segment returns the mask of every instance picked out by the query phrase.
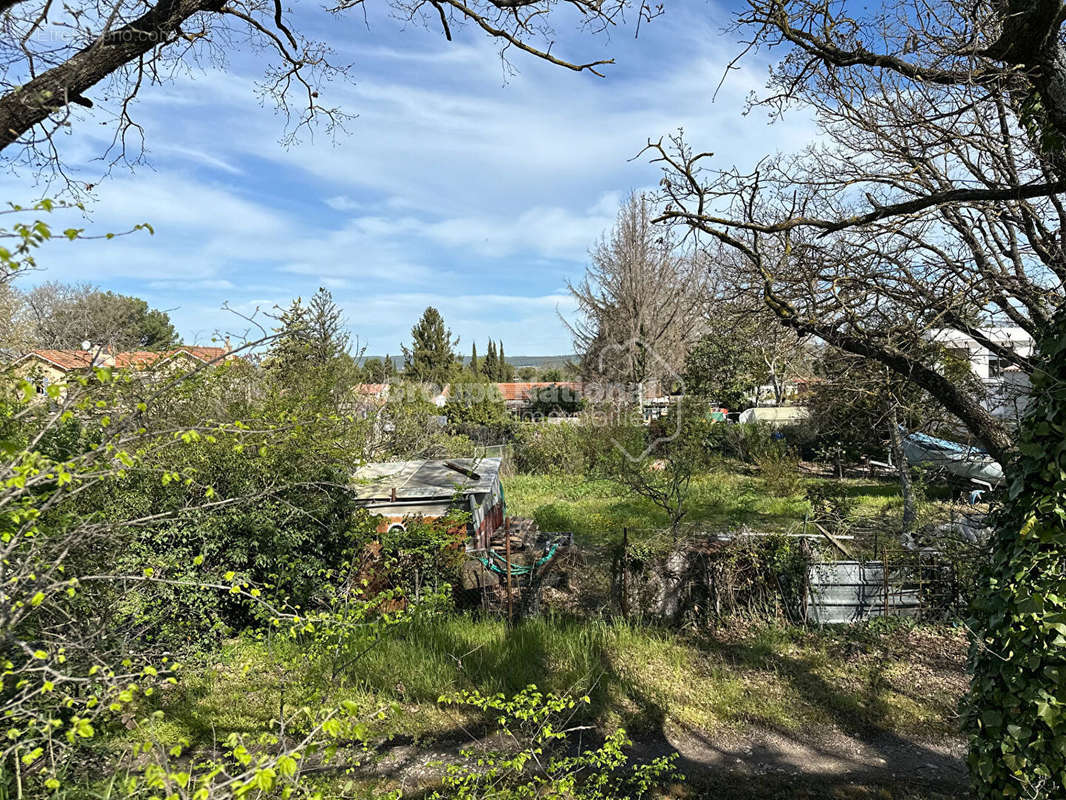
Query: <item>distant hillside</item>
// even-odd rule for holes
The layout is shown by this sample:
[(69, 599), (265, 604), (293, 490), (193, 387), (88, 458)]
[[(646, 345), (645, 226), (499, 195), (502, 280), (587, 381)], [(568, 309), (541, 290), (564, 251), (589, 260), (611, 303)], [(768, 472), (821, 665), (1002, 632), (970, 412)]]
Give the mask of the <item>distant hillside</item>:
[[(577, 355), (530, 356), (515, 356), (505, 355), (505, 358), (508, 363), (516, 367), (529, 366), (540, 368), (562, 368), (569, 362), (575, 362), (579, 359)], [(469, 363), (469, 357), (464, 357), (464, 363)]]
[[(575, 362), (579, 359), (577, 355), (519, 356), (512, 356), (508, 354), (504, 356), (508, 363), (515, 367), (532, 366), (539, 369), (552, 368), (562, 368), (569, 362)], [(390, 356), (397, 369), (403, 369), (403, 356)], [(368, 355), (358, 360), (360, 364), (372, 358), (384, 360), (385, 356)], [(465, 355), (462, 360), (464, 364), (469, 364), (470, 357)]]

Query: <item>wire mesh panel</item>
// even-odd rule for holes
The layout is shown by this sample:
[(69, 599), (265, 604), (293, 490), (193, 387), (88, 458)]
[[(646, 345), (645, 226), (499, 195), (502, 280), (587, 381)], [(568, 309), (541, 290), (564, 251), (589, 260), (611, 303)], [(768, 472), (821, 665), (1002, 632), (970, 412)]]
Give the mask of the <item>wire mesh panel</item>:
[(806, 613), (808, 621), (816, 623), (851, 623), (881, 616), (938, 616), (949, 610), (954, 603), (954, 572), (950, 564), (919, 557), (887, 563), (879, 561), (841, 561), (812, 564), (809, 570)]

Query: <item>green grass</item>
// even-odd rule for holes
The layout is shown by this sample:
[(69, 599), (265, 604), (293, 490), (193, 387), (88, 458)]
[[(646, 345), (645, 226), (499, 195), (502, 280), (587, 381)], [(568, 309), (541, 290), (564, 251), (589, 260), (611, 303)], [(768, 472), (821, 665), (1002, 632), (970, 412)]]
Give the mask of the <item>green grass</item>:
[[(194, 751), (209, 751), (230, 732), (254, 737), (274, 729), (281, 709), (328, 709), (348, 699), (365, 709), (391, 709), (375, 729), (378, 742), (393, 737), (422, 743), (464, 741), (492, 727), (490, 719), (437, 702), (441, 695), (468, 689), (511, 695), (533, 683), (545, 691), (590, 696), (581, 721), (604, 731), (624, 726), (633, 738), (660, 742), (665, 733), (717, 738), (768, 730), (815, 738), (829, 729), (857, 736), (882, 734), (929, 740), (957, 734), (955, 710), (964, 687), (965, 636), (953, 629), (875, 625), (823, 631), (759, 624), (692, 634), (599, 619), (536, 618), (510, 628), (501, 620), (449, 614), (418, 617), (390, 630), (375, 643), (358, 635), (339, 651), (307, 659), (306, 642), (246, 636), (229, 642), (205, 663), (185, 671), (179, 684), (153, 699), (163, 716), (130, 735), (131, 740), (146, 734), (166, 744), (188, 739)], [(634, 540), (668, 525), (664, 513), (615, 482), (560, 475), (517, 475), (504, 481), (510, 514), (535, 518), (542, 530), (570, 530), (589, 553), (617, 540), (624, 525)], [(765, 532), (800, 526), (809, 507), (802, 490), (789, 497), (773, 497), (760, 477), (724, 464), (693, 481), (688, 521), (701, 530), (724, 530), (743, 524)], [(893, 482), (845, 481), (856, 502), (854, 521), (899, 515), (901, 502)], [(791, 797), (798, 784), (784, 778), (772, 789), (761, 778), (735, 797)], [(831, 790), (838, 797), (927, 797), (923, 794), (882, 794), (880, 789), (847, 785)], [(824, 785), (816, 782), (807, 797), (827, 796)], [(703, 796), (695, 784), (691, 794), (670, 794), (677, 797)]]
[[(632, 494), (622, 485), (610, 480), (591, 480), (571, 475), (520, 475), (505, 479), (504, 486), (509, 514), (535, 519), (542, 531), (574, 531), (577, 543), (587, 546), (602, 545), (619, 541), (623, 527), (630, 528), (631, 535), (668, 526), (668, 516), (649, 501)], [(778, 497), (768, 491), (761, 476), (746, 474), (734, 465), (725, 464), (694, 478), (686, 505), (688, 512), (684, 523), (703, 531), (724, 531), (742, 524), (764, 532), (782, 531), (802, 524), (809, 505), (804, 495), (805, 487), (822, 479), (804, 479), (798, 493), (787, 497)], [(852, 516), (857, 519), (900, 515), (902, 507), (897, 486), (892, 481), (844, 480), (844, 484), (857, 503)]]
[(921, 628), (877, 632), (866, 627), (830, 633), (759, 625), (713, 635), (689, 636), (619, 623), (541, 618), (510, 628), (498, 620), (479, 620), (465, 614), (420, 618), (394, 629), (356, 663), (333, 675), (332, 663), (344, 663), (349, 653), (361, 651), (366, 642), (351, 642), (336, 661), (305, 662), (297, 643), (282, 639), (271, 642), (244, 638), (229, 643), (208, 665), (191, 672), (159, 702), (165, 716), (154, 732), (166, 742), (184, 737), (203, 746), (233, 731), (251, 734), (270, 729), (279, 712), (284, 685), (287, 706), (328, 706), (351, 699), (368, 709), (396, 702), (398, 710), (382, 733), (422, 737), (458, 737), (480, 721), (437, 705), (438, 696), (463, 689), (512, 694), (531, 684), (552, 692), (590, 696), (586, 721), (608, 729), (621, 725), (636, 736), (661, 734), (674, 728), (711, 734), (757, 727), (797, 732), (830, 726), (855, 734), (888, 731), (902, 735), (936, 737), (954, 732), (954, 710), (963, 687), (964, 638), (956, 632)]

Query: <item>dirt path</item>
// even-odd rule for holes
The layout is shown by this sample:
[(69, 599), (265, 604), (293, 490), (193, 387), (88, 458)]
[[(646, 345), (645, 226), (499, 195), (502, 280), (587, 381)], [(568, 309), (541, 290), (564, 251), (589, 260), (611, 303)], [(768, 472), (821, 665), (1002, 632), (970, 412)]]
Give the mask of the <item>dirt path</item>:
[(836, 783), (842, 782), (921, 785), (953, 793), (964, 792), (966, 788), (965, 743), (958, 739), (936, 742), (919, 742), (884, 733), (861, 739), (835, 729), (824, 729), (800, 735), (767, 730), (748, 732), (743, 735), (707, 735), (697, 731), (670, 733), (664, 741), (636, 741), (633, 754), (642, 759), (677, 752), (679, 769), (690, 777), (728, 772), (751, 776), (797, 776)]
[[(937, 742), (918, 742), (890, 734), (878, 734), (861, 739), (831, 728), (801, 735), (767, 730), (709, 736), (698, 731), (675, 731), (662, 738), (638, 738), (630, 750), (635, 760), (642, 761), (677, 753), (677, 767), (694, 787), (704, 784), (729, 788), (729, 800), (753, 797), (827, 796), (831, 789), (835, 796), (869, 796), (848, 794), (848, 789), (876, 790), (881, 788), (906, 790), (908, 797), (966, 797), (965, 743), (958, 739)], [(467, 743), (438, 743), (434, 745), (399, 744), (384, 750), (373, 771), (408, 788), (433, 784), (441, 773), (440, 762), (454, 763)], [(811, 794), (792, 794), (797, 786), (804, 786)], [(480, 743), (491, 746), (489, 739)]]

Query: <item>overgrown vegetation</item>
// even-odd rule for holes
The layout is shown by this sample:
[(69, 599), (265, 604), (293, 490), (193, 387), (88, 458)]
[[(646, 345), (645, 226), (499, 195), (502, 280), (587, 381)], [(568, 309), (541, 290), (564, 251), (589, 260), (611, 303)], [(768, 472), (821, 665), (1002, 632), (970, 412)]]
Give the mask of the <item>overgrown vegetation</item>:
[[(323, 290), (283, 308), (259, 355), (192, 369), (88, 370), (43, 391), (11, 374), (0, 397), (3, 563), (4, 679), (0, 694), (9, 723), (0, 783), (10, 794), (197, 798), (347, 793), (337, 775), (368, 796), (400, 796), (407, 787), (373, 781), (374, 754), (404, 735), (444, 744), (461, 734), (474, 745), (420, 789), (445, 797), (525, 797), (540, 791), (597, 800), (652, 795), (675, 777), (666, 760), (630, 761), (626, 737), (665, 737), (677, 731), (735, 732), (764, 727), (799, 732), (830, 726), (918, 737), (951, 731), (949, 708), (958, 694), (958, 633), (909, 627), (836, 634), (782, 627), (788, 616), (770, 580), (796, 588), (807, 555), (785, 534), (814, 513), (826, 525), (894, 511), (891, 487), (871, 482), (842, 484), (855, 503), (810, 502), (804, 491), (824, 482), (800, 474), (790, 439), (761, 426), (723, 426), (686, 401), (648, 427), (625, 416), (598, 420), (605, 408), (587, 407), (574, 423), (530, 424), (505, 419), (498, 397), (478, 396), (471, 380), (448, 401), (463, 423), (439, 424), (439, 408), (420, 386), (398, 383), (384, 402), (364, 402), (340, 311)], [(575, 531), (589, 569), (631, 527), (631, 557), (651, 563), (678, 542), (684, 528), (730, 531), (747, 524), (773, 536), (721, 548), (717, 594), (689, 598), (721, 609), (713, 627), (682, 609), (674, 619), (687, 633), (601, 619), (545, 617), (514, 626), (458, 613), (453, 604), (466, 518), (461, 510), (435, 521), (410, 516), (403, 529), (386, 530), (349, 493), (350, 473), (362, 458), (472, 453), (475, 441), (459, 428), (498, 424), (513, 438), (521, 474), (505, 481), (511, 513), (529, 513), (544, 530)], [(930, 695), (915, 697), (904, 690), (921, 670), (930, 680)], [(486, 750), (486, 735), (501, 727), (518, 742)], [(945, 654), (934, 664), (903, 655), (924, 648)], [(423, 366), (445, 369), (444, 356)]]
[[(154, 730), (164, 743), (184, 738), (205, 744), (223, 731), (268, 729), (282, 692), (293, 705), (349, 700), (368, 705), (399, 703), (404, 716), (391, 719), (379, 730), (382, 735), (410, 735), (423, 742), (463, 740), (463, 732), (493, 721), (494, 714), (439, 706), (438, 697), (464, 691), (510, 696), (535, 683), (542, 691), (578, 697), (588, 695), (571, 724), (595, 724), (606, 731), (622, 725), (634, 737), (692, 728), (715, 735), (759, 725), (801, 733), (829, 724), (854, 732), (878, 730), (925, 739), (954, 734), (953, 710), (966, 684), (961, 655), (966, 647), (964, 632), (901, 624), (822, 631), (756, 624), (691, 635), (622, 623), (545, 617), (509, 629), (505, 622), (460, 615), (418, 616), (407, 625), (388, 630), (359, 662), (337, 676), (319, 669), (289, 671), (300, 644), (286, 639), (263, 641), (247, 636), (227, 645), (212, 665), (185, 676), (183, 684), (160, 701), (168, 713)], [(370, 633), (350, 643), (353, 653), (376, 639)]]
[[(49, 385), (45, 371), (0, 380), (0, 710), (0, 792), (10, 796), (182, 798), (349, 795), (328, 781), (362, 771), (401, 733), (442, 735), (436, 720), (459, 705), (457, 728), (482, 740), (419, 792), (432, 798), (642, 798), (673, 778), (669, 757), (630, 764), (623, 729), (701, 734), (731, 722), (795, 731), (815, 725), (890, 736), (951, 733), (950, 690), (926, 677), (955, 669), (960, 635), (885, 621), (845, 633), (736, 626), (744, 612), (780, 616), (765, 587), (808, 570), (798, 538), (821, 535), (846, 556), (888, 558), (929, 538), (951, 560), (957, 530), (981, 563), (985, 534), (978, 510), (940, 524), (938, 499), (904, 461), (903, 432), (937, 426), (980, 443), (1007, 471), (1008, 486), (973, 609), (972, 690), (964, 711), (978, 795), (1054, 798), (1066, 792), (1066, 634), (1063, 256), (1066, 119), (1066, 18), (1059, 3), (855, 4), (748, 0), (733, 19), (745, 51), (780, 52), (765, 92), (750, 101), (776, 115), (799, 105), (816, 124), (818, 142), (747, 165), (719, 164), (680, 134), (647, 142), (664, 173), (656, 195), (631, 195), (570, 291), (580, 317), (571, 323), (584, 375), (614, 382), (620, 398), (602, 408), (533, 399), (533, 413), (584, 412), (577, 424), (545, 429), (514, 424), (497, 397), (476, 397), (483, 383), (512, 377), (501, 340), (464, 367), (440, 312), (429, 307), (413, 329), (400, 382), (390, 359), (360, 367), (328, 291), (279, 310), (278, 327), (247, 362), (182, 369), (111, 371), (80, 350), (68, 381)], [(44, 185), (54, 176), (75, 197), (93, 190), (64, 165), (60, 133), (92, 119), (115, 131), (103, 159), (120, 164), (142, 128), (130, 113), (139, 92), (246, 43), (273, 56), (261, 88), (288, 120), (287, 141), (320, 120), (341, 131), (348, 113), (324, 103), (329, 81), (349, 76), (308, 16), (278, 4), (7, 1), (1, 8), (8, 39), (0, 99), (0, 148)], [(349, 471), (362, 459), (474, 454), (490, 443), (518, 447), (512, 501), (546, 528), (573, 530), (593, 559), (623, 538), (621, 557), (655, 565), (638, 578), (681, 580), (696, 554), (718, 578), (686, 601), (726, 608), (711, 625), (676, 602), (668, 615), (690, 635), (599, 621), (546, 619), (514, 627), (452, 613), (450, 583), (460, 559), (462, 517), (408, 520), (404, 531), (383, 531), (349, 496)], [(43, 286), (22, 297), (8, 279), (35, 266), (31, 250), (54, 236), (44, 221), (18, 221), (0, 249), (0, 346), (167, 347), (177, 342), (169, 317), (140, 299), (88, 287)], [(592, 34), (654, 20), (660, 6), (583, 0), (392, 2), (403, 21), (478, 30), (501, 46), (577, 72), (599, 72), (612, 58), (574, 59), (556, 50), (558, 8)], [(815, 378), (813, 430), (714, 425), (678, 395), (685, 381), (706, 407), (790, 399), (784, 376)], [(1033, 381), (1033, 401), (1020, 438), (998, 399), (948, 343), (957, 333), (999, 369)], [(844, 482), (847, 462), (888, 448), (900, 484)], [(1032, 337), (1052, 327), (1041, 361), (995, 331), (1006, 321)], [(801, 456), (835, 467), (837, 484), (801, 472)], [(433, 241), (477, 242), (441, 222)], [(341, 19), (363, 3), (342, 0), (327, 11)], [(399, 798), (407, 784), (355, 791)], [(357, 385), (390, 381), (389, 397)]]
[[(686, 523), (697, 529), (727, 531), (745, 525), (767, 532), (786, 530), (790, 526), (801, 526), (810, 508), (804, 490), (830, 485), (840, 487), (851, 502), (843, 518), (847, 522), (874, 520), (882, 516), (898, 516), (903, 506), (894, 482), (852, 479), (832, 484), (821, 478), (801, 478), (795, 493), (781, 498), (766, 490), (764, 478), (759, 473), (747, 474), (735, 462), (720, 461), (694, 476), (688, 495), (689, 510)], [(594, 545), (615, 542), (624, 526), (635, 532), (660, 530), (670, 527), (667, 514), (645, 498), (633, 497), (621, 483), (608, 479), (583, 479), (565, 475), (519, 474), (506, 479), (508, 506), (515, 515), (533, 517), (543, 530), (573, 530), (583, 544)]]
[(997, 517), (990, 560), (984, 573), (985, 585), (973, 605), (975, 638), (971, 655), (972, 687), (966, 706), (965, 724), (970, 736), (970, 765), (979, 797), (1055, 797), (1066, 791), (1066, 588), (1066, 392), (1061, 376), (1066, 375), (1066, 319), (1061, 312), (1041, 343), (1040, 369), (1034, 372), (1031, 403), (1024, 418), (1019, 451), (1005, 501)]

